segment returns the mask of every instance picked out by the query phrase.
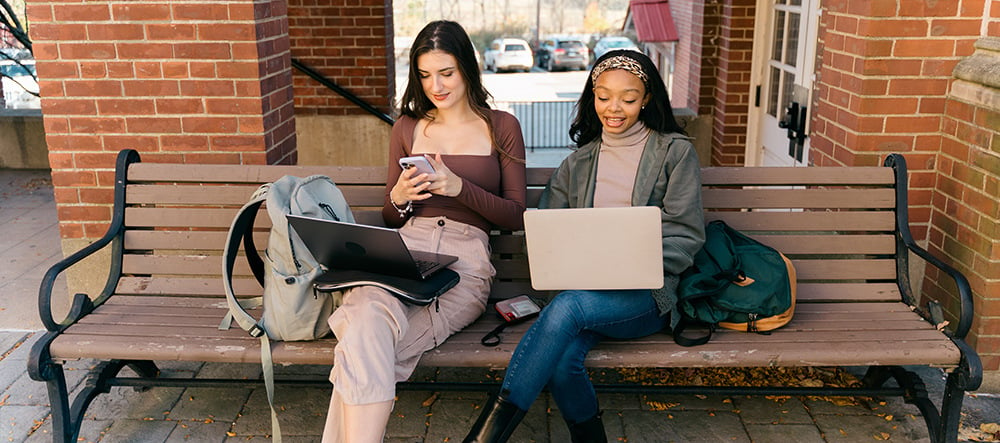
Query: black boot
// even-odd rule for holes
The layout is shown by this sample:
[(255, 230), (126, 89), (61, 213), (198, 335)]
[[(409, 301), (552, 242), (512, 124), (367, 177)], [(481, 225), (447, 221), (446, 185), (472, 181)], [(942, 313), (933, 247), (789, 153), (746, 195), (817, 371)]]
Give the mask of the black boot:
[(572, 443), (607, 443), (607, 438), (601, 417), (603, 412), (598, 412), (596, 415), (582, 422), (573, 424), (567, 422)]
[(527, 412), (520, 409), (514, 404), (509, 402), (503, 397), (498, 395), (482, 412), (465, 439), (463, 443), (499, 443), (506, 442)]

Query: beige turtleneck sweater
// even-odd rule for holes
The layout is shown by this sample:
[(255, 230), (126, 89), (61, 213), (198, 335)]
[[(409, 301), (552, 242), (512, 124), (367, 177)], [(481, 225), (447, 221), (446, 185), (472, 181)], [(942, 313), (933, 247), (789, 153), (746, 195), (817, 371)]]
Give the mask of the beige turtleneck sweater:
[(602, 140), (599, 154), (594, 199), (594, 207), (625, 207), (630, 206), (638, 165), (650, 131), (640, 120), (622, 134), (610, 134), (602, 131)]

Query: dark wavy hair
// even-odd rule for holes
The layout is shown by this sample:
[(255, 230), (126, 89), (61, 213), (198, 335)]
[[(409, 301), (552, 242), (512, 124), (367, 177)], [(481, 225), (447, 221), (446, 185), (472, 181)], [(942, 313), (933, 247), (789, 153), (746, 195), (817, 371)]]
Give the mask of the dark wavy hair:
[[(649, 80), (645, 82), (646, 92), (650, 97), (649, 103), (639, 112), (639, 119), (650, 129), (663, 133), (685, 133), (674, 117), (666, 87), (654, 63), (646, 55), (636, 51), (628, 50), (614, 50), (606, 53), (594, 62), (595, 67), (606, 59), (617, 56), (624, 56), (632, 59), (639, 63)], [(576, 114), (569, 130), (569, 136), (578, 146), (582, 146), (600, 137), (603, 129), (602, 124), (595, 110), (595, 103), (594, 82), (588, 74), (586, 83), (579, 100), (576, 105)]]
[(400, 113), (418, 119), (433, 119), (430, 111), (437, 108), (423, 91), (417, 63), (420, 56), (433, 50), (439, 50), (452, 55), (457, 60), (457, 69), (466, 85), (466, 98), (473, 112), (487, 123), (492, 144), (503, 155), (513, 157), (501, 148), (496, 138), (488, 101), (492, 97), (483, 85), (478, 62), (470, 37), (459, 23), (452, 21), (440, 20), (428, 23), (416, 36), (409, 54), (409, 65), (408, 82), (401, 102)]

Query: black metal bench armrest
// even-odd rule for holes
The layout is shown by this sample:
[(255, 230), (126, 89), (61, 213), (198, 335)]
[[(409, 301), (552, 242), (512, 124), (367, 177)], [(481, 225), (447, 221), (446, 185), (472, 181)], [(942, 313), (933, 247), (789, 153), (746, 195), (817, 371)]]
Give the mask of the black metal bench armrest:
[(909, 229), (908, 214), (908, 181), (905, 159), (899, 154), (891, 154), (885, 160), (884, 165), (894, 168), (896, 179), (896, 214), (897, 270), (899, 289), (908, 303), (913, 304), (912, 289), (909, 283), (907, 253), (911, 252), (951, 277), (957, 287), (961, 310), (958, 323), (952, 336), (963, 341), (972, 325), (974, 310), (974, 305), (971, 287), (966, 277), (959, 271), (932, 254), (914, 241)]
[[(106, 233), (100, 239), (56, 263), (46, 271), (39, 288), (38, 299), (39, 318), (47, 330), (55, 332), (65, 328), (93, 310), (113, 294), (121, 273), (121, 265), (122, 239), (124, 231), (125, 195), (128, 165), (141, 161), (138, 154), (135, 150), (124, 150), (119, 153), (116, 163), (116, 172), (113, 214), (111, 223)], [(77, 263), (109, 245), (113, 245), (111, 267), (106, 284), (98, 298), (91, 302), (86, 294), (76, 294), (73, 303), (73, 308), (64, 320), (56, 324), (52, 314), (52, 292), (56, 280), (61, 273)]]

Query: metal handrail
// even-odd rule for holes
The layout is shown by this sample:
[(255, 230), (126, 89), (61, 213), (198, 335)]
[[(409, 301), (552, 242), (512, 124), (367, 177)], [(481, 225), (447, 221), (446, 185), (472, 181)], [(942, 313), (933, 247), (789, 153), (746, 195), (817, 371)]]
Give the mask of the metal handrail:
[(394, 119), (387, 114), (379, 110), (356, 95), (345, 89), (326, 77), (321, 73), (306, 65), (293, 57), (290, 64), (294, 67), (323, 85), (347, 99), (369, 113), (379, 118), (390, 125), (394, 123)]

